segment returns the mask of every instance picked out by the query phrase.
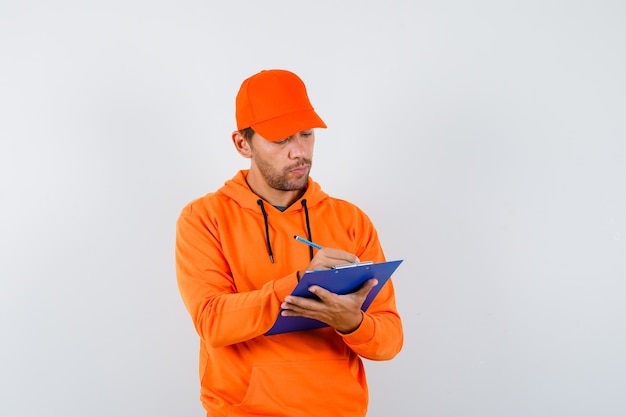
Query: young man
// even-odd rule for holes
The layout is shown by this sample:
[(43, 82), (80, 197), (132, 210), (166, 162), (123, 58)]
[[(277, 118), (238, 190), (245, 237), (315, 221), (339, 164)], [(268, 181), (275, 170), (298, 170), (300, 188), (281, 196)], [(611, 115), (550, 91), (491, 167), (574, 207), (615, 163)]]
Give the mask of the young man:
[[(353, 294), (337, 295), (316, 286), (310, 288), (320, 300), (289, 296), (304, 272), (362, 260), (381, 262), (385, 260), (375, 229), (368, 217), (354, 204), (328, 196), (309, 176), (315, 139), (314, 129), (327, 127), (309, 102), (305, 86), (298, 76), (286, 70), (266, 70), (244, 80), (236, 99), (237, 130), (231, 134), (237, 152), (251, 161), (249, 170), (240, 171), (220, 189), (188, 204), (183, 210), (177, 223), (176, 248), (176, 267), (179, 289), (200, 338), (200, 364), (201, 400), (210, 417), (258, 416), (287, 417), (365, 416), (368, 404), (368, 391), (362, 357), (372, 360), (390, 360), (401, 350), (403, 339), (401, 320), (396, 309), (392, 281), (388, 280), (365, 314), (360, 308), (368, 293), (378, 282), (373, 278)], [(309, 317), (327, 323), (330, 327), (266, 336), (282, 308), (283, 315)], [(294, 235), (302, 235), (324, 247), (318, 251), (294, 239)]]

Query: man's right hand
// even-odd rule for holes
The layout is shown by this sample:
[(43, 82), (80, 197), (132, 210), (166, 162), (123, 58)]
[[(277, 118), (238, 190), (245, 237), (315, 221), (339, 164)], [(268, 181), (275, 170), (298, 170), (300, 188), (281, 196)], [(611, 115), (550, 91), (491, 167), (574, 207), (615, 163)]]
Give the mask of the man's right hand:
[(298, 278), (302, 277), (306, 271), (321, 270), (328, 270), (335, 266), (339, 265), (359, 262), (359, 258), (355, 255), (339, 249), (324, 247), (318, 251), (307, 267), (305, 269), (298, 272)]

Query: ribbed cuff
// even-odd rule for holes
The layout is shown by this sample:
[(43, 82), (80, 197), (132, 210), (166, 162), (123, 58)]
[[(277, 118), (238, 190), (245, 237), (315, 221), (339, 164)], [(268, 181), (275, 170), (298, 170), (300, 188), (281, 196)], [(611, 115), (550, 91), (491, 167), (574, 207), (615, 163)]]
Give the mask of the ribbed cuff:
[(337, 333), (342, 336), (347, 344), (354, 345), (359, 345), (365, 343), (369, 341), (374, 337), (375, 327), (375, 323), (372, 317), (365, 313), (363, 315), (363, 320), (360, 325), (356, 330), (351, 333), (347, 334)]

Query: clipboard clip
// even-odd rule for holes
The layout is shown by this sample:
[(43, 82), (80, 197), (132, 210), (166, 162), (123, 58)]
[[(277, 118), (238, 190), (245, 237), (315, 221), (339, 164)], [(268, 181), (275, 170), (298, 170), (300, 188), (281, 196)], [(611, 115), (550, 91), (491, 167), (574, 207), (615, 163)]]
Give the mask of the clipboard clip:
[(363, 266), (372, 265), (374, 261), (364, 261), (362, 262), (352, 263), (346, 264), (336, 265), (331, 268), (332, 269), (343, 269), (356, 267)]

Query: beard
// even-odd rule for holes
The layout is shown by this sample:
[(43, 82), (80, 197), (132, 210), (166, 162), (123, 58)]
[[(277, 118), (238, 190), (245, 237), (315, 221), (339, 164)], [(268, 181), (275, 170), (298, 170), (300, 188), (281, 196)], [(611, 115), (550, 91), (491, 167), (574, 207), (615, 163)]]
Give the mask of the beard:
[[(280, 170), (273, 168), (270, 163), (256, 155), (255, 162), (261, 174), (269, 186), (277, 190), (284, 191), (290, 191), (303, 190), (307, 187), (310, 169), (312, 165), (312, 160), (303, 158), (298, 160), (297, 162)], [(309, 168), (305, 174), (300, 175), (296, 175), (290, 172), (291, 170), (308, 165)]]

